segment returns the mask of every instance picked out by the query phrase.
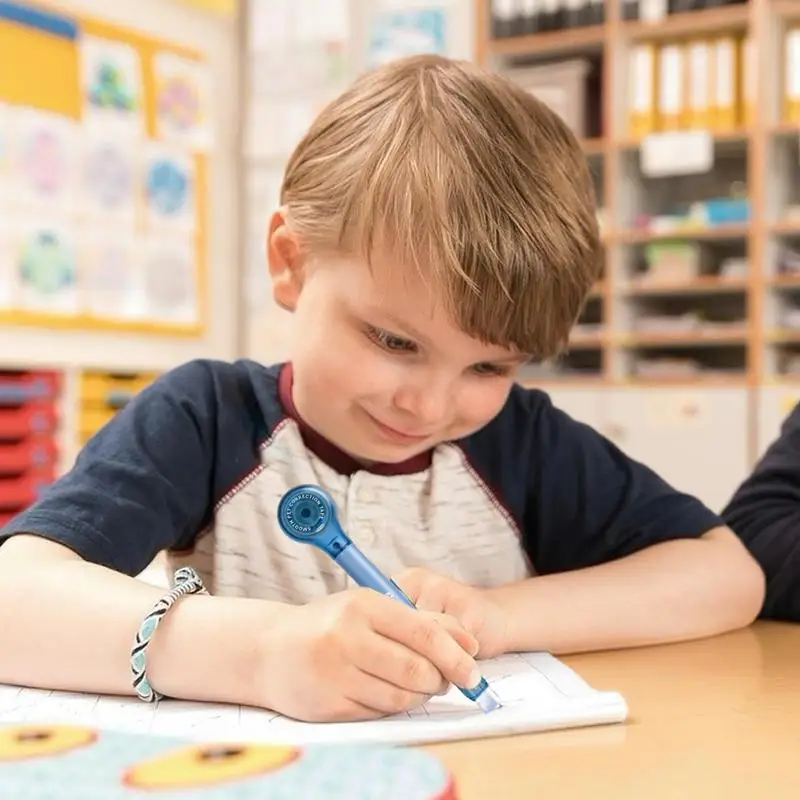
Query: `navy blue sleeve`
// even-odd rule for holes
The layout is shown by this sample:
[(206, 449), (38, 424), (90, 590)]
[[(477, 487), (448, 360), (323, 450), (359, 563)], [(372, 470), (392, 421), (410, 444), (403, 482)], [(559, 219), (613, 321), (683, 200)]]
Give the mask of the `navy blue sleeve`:
[[(526, 550), (539, 574), (569, 571), (609, 562), (656, 544), (682, 538), (695, 538), (725, 523), (694, 496), (676, 491), (647, 466), (634, 460), (598, 432), (555, 407), (546, 393), (515, 386), (502, 413), (483, 433), (484, 442), (475, 441), (472, 459), (484, 463), (481, 470), (520, 526)], [(493, 449), (497, 456), (488, 457)]]
[(770, 446), (756, 465), (750, 476), (738, 488), (722, 513), (727, 524), (743, 542), (765, 573), (767, 584), (765, 601), (760, 615), (765, 618), (800, 621), (800, 404), (792, 410), (783, 422), (779, 436)]
[[(70, 471), (50, 486), (34, 504), (11, 520), (0, 532), (0, 542), (15, 533), (29, 532), (63, 544), (85, 559), (133, 576), (146, 567), (160, 550), (187, 546), (210, 521), (215, 500), (230, 487), (237, 470), (246, 473), (252, 466), (253, 453), (243, 446), (235, 458), (220, 459), (219, 441), (226, 433), (221, 405), (228, 399), (233, 406), (230, 416), (234, 420), (244, 409), (232, 366), (220, 362), (194, 361), (166, 373), (140, 393), (86, 444)], [(242, 435), (234, 435), (237, 446), (243, 443)]]

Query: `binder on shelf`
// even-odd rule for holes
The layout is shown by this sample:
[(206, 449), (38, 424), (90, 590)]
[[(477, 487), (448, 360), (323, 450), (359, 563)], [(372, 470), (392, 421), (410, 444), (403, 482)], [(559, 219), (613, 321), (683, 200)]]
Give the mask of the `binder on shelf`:
[(663, 131), (670, 131), (679, 130), (685, 117), (685, 83), (683, 78), (685, 62), (683, 46), (670, 43), (661, 46), (658, 52), (658, 85), (657, 112), (659, 129)]
[(517, 8), (518, 0), (491, 0), (491, 27), (492, 37), (496, 39), (511, 37), (514, 33), (514, 23), (518, 16), (518, 10)]
[(656, 104), (657, 72), (656, 50), (654, 45), (647, 42), (633, 46), (629, 57), (628, 84), (629, 88), (628, 99), (628, 130), (631, 138), (639, 139), (656, 130), (657, 124)]
[(683, 127), (691, 129), (708, 129), (711, 124), (711, 74), (710, 63), (711, 57), (710, 46), (706, 40), (688, 42), (685, 47), (684, 91), (685, 95)]
[(784, 85), (784, 106), (783, 113), (784, 121), (788, 123), (800, 123), (800, 26), (788, 31), (786, 37)]
[(539, 31), (539, 8), (542, 0), (517, 0), (516, 19), (514, 30), (518, 35), (530, 35)]
[(607, 19), (606, 4), (606, 0), (590, 0), (590, 16), (589, 25), (604, 25)]
[(738, 48), (734, 36), (724, 36), (716, 40), (713, 45), (714, 49), (713, 67), (714, 73), (713, 87), (714, 91), (712, 100), (713, 106), (713, 127), (716, 132), (723, 132), (733, 130), (739, 126), (740, 114), (739, 92), (740, 86)]
[(622, 0), (621, 11), (621, 16), (624, 21), (634, 21), (638, 20), (640, 15), (639, 0)]

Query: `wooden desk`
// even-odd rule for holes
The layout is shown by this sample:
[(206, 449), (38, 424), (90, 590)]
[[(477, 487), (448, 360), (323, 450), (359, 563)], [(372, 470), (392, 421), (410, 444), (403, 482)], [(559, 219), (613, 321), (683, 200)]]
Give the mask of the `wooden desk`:
[(708, 640), (630, 651), (576, 656), (563, 659), (597, 688), (618, 689), (630, 703), (630, 721), (621, 725), (433, 746), (428, 748), (444, 761), (458, 780), (461, 800), (527, 800), (589, 798), (616, 800), (795, 800), (800, 796), (800, 625), (757, 623), (753, 628)]

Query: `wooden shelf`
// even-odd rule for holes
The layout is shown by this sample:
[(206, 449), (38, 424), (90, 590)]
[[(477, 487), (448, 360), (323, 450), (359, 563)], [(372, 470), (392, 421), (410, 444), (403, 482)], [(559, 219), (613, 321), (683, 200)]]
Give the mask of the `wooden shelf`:
[(486, 44), (487, 51), (497, 55), (513, 56), (534, 54), (538, 57), (552, 54), (556, 55), (569, 52), (598, 50), (603, 46), (606, 35), (606, 25), (577, 28), (561, 31), (513, 37), (494, 39), (489, 39)]
[[(752, 133), (748, 128), (737, 128), (737, 129), (717, 131), (712, 131), (712, 137), (716, 145), (740, 145), (745, 146), (749, 144)], [(642, 139), (627, 138), (613, 143), (612, 147), (625, 151), (633, 151), (637, 150), (641, 147)]]
[(746, 372), (726, 374), (704, 373), (700, 372), (692, 375), (633, 376), (625, 380), (622, 384), (643, 387), (669, 387), (706, 386), (715, 387), (719, 386), (728, 387), (743, 387), (747, 385), (748, 377)]
[(689, 281), (672, 282), (649, 280), (633, 280), (623, 286), (621, 293), (631, 297), (642, 296), (674, 296), (713, 293), (727, 294), (747, 291), (749, 284), (745, 278), (722, 278), (714, 276), (696, 278)]
[(700, 329), (686, 332), (642, 332), (620, 335), (614, 338), (621, 347), (656, 347), (689, 346), (704, 347), (708, 346), (745, 344), (747, 340), (747, 331), (742, 327), (741, 329), (705, 330)]
[(581, 143), (584, 153), (588, 156), (592, 156), (603, 155), (608, 148), (608, 144), (606, 140), (601, 138), (591, 138), (582, 140)]
[(623, 22), (622, 27), (622, 35), (631, 41), (662, 40), (681, 38), (692, 38), (709, 33), (739, 32), (746, 30), (750, 16), (750, 9), (746, 4), (671, 15), (657, 22), (637, 21)]
[(781, 275), (777, 276), (773, 276), (766, 279), (765, 283), (769, 286), (777, 288), (800, 288), (800, 275), (795, 276), (793, 275)]
[(795, 0), (771, 0), (771, 11), (778, 17), (789, 20), (800, 20), (800, 4)]
[(767, 232), (774, 235), (795, 236), (800, 236), (800, 218), (796, 219), (789, 219), (772, 223), (767, 226)]
[(717, 240), (746, 239), (750, 233), (750, 226), (737, 224), (720, 225), (704, 228), (696, 228), (690, 227), (668, 230), (630, 229), (610, 233), (607, 238), (610, 242), (631, 244), (661, 241), (684, 240)]

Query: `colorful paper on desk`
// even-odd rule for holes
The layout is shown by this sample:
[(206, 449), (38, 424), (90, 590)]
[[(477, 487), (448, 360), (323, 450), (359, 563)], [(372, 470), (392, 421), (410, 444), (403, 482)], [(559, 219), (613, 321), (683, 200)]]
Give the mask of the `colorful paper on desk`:
[(456, 800), (456, 784), (444, 766), (432, 755), (421, 750), (375, 746), (336, 745), (297, 748), (293, 746), (201, 744), (160, 737), (121, 733), (81, 725), (0, 725), (0, 782), (4, 797), (70, 800), (129, 800), (134, 797), (178, 797), (196, 800), (297, 800), (320, 798), (327, 800)]
[(509, 654), (481, 663), (482, 671), (505, 707), (486, 715), (454, 689), (415, 711), (374, 721), (318, 724), (304, 723), (252, 708), (164, 700), (158, 705), (145, 704), (138, 700), (57, 693), (0, 686), (0, 722), (57, 722), (188, 738), (195, 740), (240, 741), (302, 745), (334, 743), (345, 744), (377, 743), (388, 744), (417, 744), (452, 740), (473, 739), (622, 722), (628, 717), (626, 700), (617, 692), (596, 690), (562, 662), (547, 653)]

